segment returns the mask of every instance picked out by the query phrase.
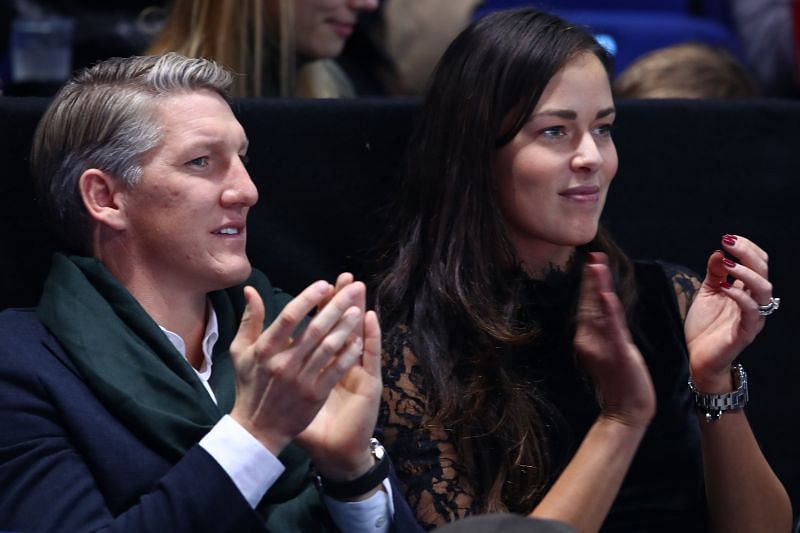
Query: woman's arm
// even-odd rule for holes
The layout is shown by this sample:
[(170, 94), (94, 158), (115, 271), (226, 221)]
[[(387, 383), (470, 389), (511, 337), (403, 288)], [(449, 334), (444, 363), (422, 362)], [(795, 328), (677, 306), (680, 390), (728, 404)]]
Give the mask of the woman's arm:
[(646, 429), (655, 412), (655, 395), (649, 372), (639, 351), (632, 341), (625, 321), (623, 308), (613, 289), (610, 272), (603, 254), (591, 253), (584, 269), (578, 306), (575, 345), (584, 366), (593, 380), (602, 412), (585, 437), (573, 458), (540, 503), (532, 512), (531, 516), (554, 519), (566, 522), (582, 532), (597, 531), (602, 524), (617, 494)]
[(432, 529), (466, 516), (477, 513), (473, 490), (448, 432), (440, 426), (432, 424), (428, 407), (428, 402), (418, 361), (408, 345), (408, 332), (403, 326), (395, 328), (387, 334), (383, 363), (384, 385), (383, 399), (379, 420), (379, 426), (383, 432), (383, 439), (392, 459), (407, 500), (421, 525), (427, 529)]
[[(685, 334), (690, 357), (691, 377), (696, 390), (708, 394), (722, 394), (734, 390), (730, 367), (732, 362), (763, 328), (766, 319), (758, 313), (758, 306), (766, 304), (772, 296), (772, 287), (768, 280), (768, 257), (764, 251), (745, 237), (726, 235), (722, 240), (723, 251), (739, 262), (725, 256), (720, 250), (709, 257), (706, 277), (689, 310), (685, 323)], [(739, 531), (790, 531), (792, 512), (787, 493), (762, 454), (743, 411), (726, 411), (718, 420), (709, 422), (699, 416), (701, 432), (706, 488), (712, 524), (716, 531), (732, 532)]]

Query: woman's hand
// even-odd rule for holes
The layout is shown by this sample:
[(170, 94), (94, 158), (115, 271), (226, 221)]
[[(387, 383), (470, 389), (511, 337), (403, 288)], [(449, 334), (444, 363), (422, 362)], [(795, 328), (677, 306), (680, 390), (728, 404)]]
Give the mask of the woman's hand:
[(632, 341), (626, 322), (622, 305), (613, 289), (612, 281), (605, 254), (595, 252), (588, 255), (582, 278), (577, 313), (577, 324), (575, 340), (575, 347), (596, 388), (603, 416), (633, 426), (642, 427), (647, 425), (655, 414), (655, 394), (649, 372), (637, 347)]
[(569, 524), (579, 532), (597, 531), (602, 525), (615, 498), (648, 425), (655, 413), (656, 403), (654, 389), (649, 373), (641, 354), (633, 342), (626, 324), (622, 305), (614, 291), (606, 256), (600, 253), (590, 253), (584, 268), (578, 304), (575, 346), (583, 363), (594, 383), (602, 411), (587, 433), (575, 454), (551, 488), (532, 512), (530, 516), (560, 520)]
[[(725, 235), (722, 239), (723, 250), (738, 261), (726, 258), (724, 252), (717, 249), (708, 259), (706, 277), (688, 312), (684, 326), (687, 345), (690, 357), (690, 369), (693, 382), (697, 389), (706, 393), (719, 393), (728, 392), (733, 388), (730, 367), (732, 362), (743, 349), (751, 343), (764, 326), (764, 318), (759, 313), (758, 306), (768, 304), (772, 295), (772, 286), (768, 279), (768, 257), (765, 251), (749, 240), (741, 236)], [(728, 282), (729, 276), (733, 278), (733, 283)]]

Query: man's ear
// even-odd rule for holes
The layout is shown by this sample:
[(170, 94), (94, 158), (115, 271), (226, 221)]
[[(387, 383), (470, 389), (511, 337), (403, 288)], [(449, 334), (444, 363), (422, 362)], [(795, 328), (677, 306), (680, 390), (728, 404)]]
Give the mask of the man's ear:
[(79, 188), (84, 205), (89, 216), (96, 221), (116, 230), (121, 230), (125, 229), (127, 222), (125, 215), (124, 204), (121, 200), (121, 192), (125, 185), (102, 170), (94, 169), (88, 169), (79, 177)]

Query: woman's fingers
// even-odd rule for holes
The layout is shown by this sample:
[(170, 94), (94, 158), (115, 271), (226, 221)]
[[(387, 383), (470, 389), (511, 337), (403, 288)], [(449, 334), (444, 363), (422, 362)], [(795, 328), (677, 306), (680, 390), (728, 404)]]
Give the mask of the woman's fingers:
[[(758, 306), (768, 305), (773, 295), (773, 285), (768, 279), (768, 254), (754, 242), (742, 236), (727, 234), (721, 239), (726, 252), (733, 256), (736, 260), (729, 258), (720, 258), (720, 267), (724, 269), (726, 278), (720, 285), (726, 292), (739, 306), (746, 317), (758, 319), (762, 318), (758, 311)], [(732, 285), (727, 282), (728, 275), (736, 280)]]
[(746, 266), (763, 277), (768, 278), (768, 254), (761, 248), (752, 241), (744, 237), (731, 234), (727, 234), (722, 237), (722, 246), (724, 251), (738, 259), (738, 262)]

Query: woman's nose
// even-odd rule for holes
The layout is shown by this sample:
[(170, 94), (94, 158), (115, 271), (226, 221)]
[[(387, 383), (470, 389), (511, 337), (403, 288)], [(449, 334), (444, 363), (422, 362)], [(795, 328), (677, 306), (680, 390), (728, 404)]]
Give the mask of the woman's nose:
[(577, 170), (582, 169), (595, 170), (603, 161), (603, 156), (595, 138), (590, 133), (586, 133), (582, 138), (572, 159), (572, 165)]
[(365, 11), (372, 11), (378, 8), (378, 0), (348, 0), (348, 5), (352, 10)]

